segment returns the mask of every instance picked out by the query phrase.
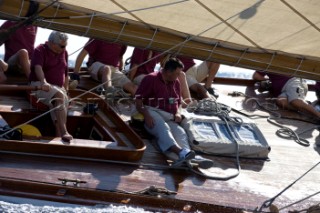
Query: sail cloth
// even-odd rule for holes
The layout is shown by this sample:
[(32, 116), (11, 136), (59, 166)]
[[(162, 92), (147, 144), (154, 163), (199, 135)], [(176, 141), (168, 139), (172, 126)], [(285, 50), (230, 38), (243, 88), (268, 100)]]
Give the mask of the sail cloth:
[[(276, 1), (266, 0), (221, 0), (217, 1), (207, 0), (148, 0), (143, 1), (121, 0), (60, 0), (40, 14), (45, 19), (38, 19), (34, 24), (51, 29), (59, 30), (74, 34), (128, 44), (134, 46), (189, 56), (201, 60), (208, 60), (251, 69), (267, 70), (271, 72), (317, 80), (320, 80), (320, 1), (316, 0), (303, 1), (299, 0), (280, 0)], [(22, 0), (1, 0), (0, 5), (0, 18), (16, 20), (26, 15), (30, 1)], [(53, 1), (40, 0), (40, 10)]]

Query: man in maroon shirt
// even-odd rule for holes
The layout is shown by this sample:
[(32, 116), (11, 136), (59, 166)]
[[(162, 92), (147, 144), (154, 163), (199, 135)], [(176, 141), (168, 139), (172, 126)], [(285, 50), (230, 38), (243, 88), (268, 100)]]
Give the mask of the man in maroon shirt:
[(68, 36), (62, 32), (53, 31), (50, 35), (48, 40), (45, 44), (41, 44), (35, 49), (31, 63), (31, 72), (29, 77), (30, 85), (38, 87), (42, 89), (35, 91), (35, 95), (39, 100), (41, 102), (45, 104), (51, 108), (55, 108), (55, 110), (51, 111), (51, 115), (56, 127), (56, 135), (62, 138), (62, 140), (68, 142), (74, 138), (68, 133), (66, 126), (67, 117), (68, 97), (66, 92), (68, 89), (68, 54), (65, 48), (67, 44)]
[(144, 77), (149, 74), (154, 72), (155, 67), (158, 62), (160, 62), (158, 57), (156, 57), (160, 54), (156, 52), (151, 50), (138, 48), (136, 46), (133, 51), (130, 62), (131, 62), (129, 75), (129, 79), (135, 83), (137, 85), (139, 85)]
[(94, 39), (89, 39), (85, 46), (82, 50), (77, 57), (74, 72), (75, 75), (78, 81), (79, 79), (78, 74), (80, 70), (83, 61), (85, 57), (89, 54), (89, 59), (87, 63), (88, 69), (92, 78), (98, 81), (101, 81), (107, 90), (114, 87), (113, 86), (122, 88), (134, 95), (136, 91), (137, 86), (132, 83), (121, 71), (123, 67), (123, 56), (125, 52), (127, 47), (123, 45)]
[(178, 110), (181, 103), (180, 84), (178, 77), (183, 68), (183, 65), (181, 61), (175, 58), (170, 58), (165, 64), (163, 69), (161, 71), (152, 73), (144, 77), (136, 93), (136, 107), (139, 112), (144, 115), (145, 123), (145, 127), (148, 132), (154, 136), (159, 147), (163, 153), (175, 153), (179, 158), (180, 162), (186, 160), (190, 160), (195, 157), (195, 153), (189, 149), (185, 148), (181, 148), (179, 144), (188, 144), (188, 138), (186, 132), (179, 124), (182, 120), (182, 117)]
[[(24, 26), (18, 29), (13, 33), (10, 36), (4, 43), (5, 47), (5, 53), (4, 60), (9, 66), (9, 70), (16, 71), (23, 73), (28, 77), (30, 73), (30, 60), (33, 54), (35, 41), (37, 30), (37, 26), (27, 25), (29, 26)], [(8, 29), (18, 23), (11, 21), (5, 21), (0, 28), (1, 29)]]
[(253, 75), (253, 79), (260, 81), (266, 80), (270, 80), (272, 85), (270, 89), (273, 96), (277, 98), (276, 101), (277, 105), (283, 108), (305, 112), (314, 116), (320, 121), (320, 112), (316, 111), (313, 106), (305, 102), (305, 98), (308, 91), (308, 86), (305, 80), (300, 78), (285, 76), (277, 74), (269, 73), (262, 71), (256, 71)]
[[(218, 94), (215, 91), (211, 86), (220, 66), (220, 64), (212, 62), (207, 61), (203, 61), (200, 65), (196, 65), (195, 61), (191, 58), (181, 56), (177, 57), (177, 58), (181, 60), (185, 67), (183, 71), (186, 73), (186, 78), (189, 89), (193, 92), (197, 94), (200, 99), (207, 98), (211, 98), (210, 94), (214, 96), (216, 98), (218, 98)], [(205, 78), (206, 80), (204, 87), (200, 84)]]

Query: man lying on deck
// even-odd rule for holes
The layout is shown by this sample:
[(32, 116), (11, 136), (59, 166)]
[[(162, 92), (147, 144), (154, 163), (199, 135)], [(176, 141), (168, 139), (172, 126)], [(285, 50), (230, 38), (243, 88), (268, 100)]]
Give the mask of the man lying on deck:
[(270, 92), (274, 95), (272, 96), (277, 97), (276, 103), (280, 107), (286, 109), (294, 110), (304, 112), (312, 115), (320, 121), (320, 112), (316, 111), (313, 106), (304, 101), (308, 90), (308, 86), (304, 79), (299, 78), (280, 75), (279, 74), (267, 73), (263, 71), (256, 71), (253, 75), (253, 80), (263, 81), (269, 79), (272, 85)]
[(175, 58), (170, 58), (165, 64), (164, 68), (161, 71), (152, 73), (144, 77), (136, 93), (136, 109), (144, 116), (145, 122), (145, 128), (150, 134), (154, 136), (158, 146), (163, 153), (172, 152), (179, 156), (179, 161), (190, 160), (195, 157), (195, 153), (189, 149), (184, 149), (179, 146), (178, 140), (183, 140), (187, 141), (187, 135), (184, 129), (178, 124), (182, 121), (182, 117), (178, 110), (181, 103), (180, 86), (179, 80), (177, 79), (184, 66), (181, 61)]

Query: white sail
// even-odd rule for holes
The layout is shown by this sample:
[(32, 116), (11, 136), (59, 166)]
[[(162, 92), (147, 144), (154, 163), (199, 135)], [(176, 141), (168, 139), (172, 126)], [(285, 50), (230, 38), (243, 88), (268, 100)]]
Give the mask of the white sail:
[[(255, 1), (249, 0), (221, 0), (217, 1), (207, 0), (146, 0), (142, 1), (122, 0), (63, 0), (55, 3), (39, 14), (43, 19), (39, 19), (33, 23), (46, 28), (61, 30), (70, 33), (103, 39), (151, 49), (185, 55), (202, 60), (209, 60), (240, 67), (265, 70), (282, 74), (298, 76), (316, 80), (320, 80), (320, 23), (320, 2), (316, 0), (303, 1), (295, 0), (259, 0)], [(0, 4), (0, 18), (17, 19), (24, 17), (28, 10), (30, 1), (21, 0), (2, 0)], [(53, 2), (51, 1), (39, 1), (40, 9)]]

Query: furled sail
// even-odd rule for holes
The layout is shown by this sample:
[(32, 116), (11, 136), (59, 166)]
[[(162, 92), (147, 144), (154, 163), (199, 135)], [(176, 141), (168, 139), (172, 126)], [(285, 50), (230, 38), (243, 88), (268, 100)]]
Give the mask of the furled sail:
[[(39, 0), (39, 11), (51, 3), (52, 5), (40, 13), (34, 24), (46, 28), (58, 30), (78, 35), (97, 38), (160, 51), (167, 51), (173, 54), (179, 54), (192, 57), (201, 60), (208, 60), (230, 65), (253, 69), (266, 70), (276, 73), (301, 77), (320, 81), (320, 1), (316, 0), (303, 1), (297, 0), (281, 0), (277, 1), (257, 0), (222, 0), (218, 1), (206, 0), (146, 0), (142, 1), (122, 0), (65, 0), (57, 1)], [(21, 20), (29, 11), (30, 1), (24, 0), (0, 0), (0, 18), (15, 20)]]

